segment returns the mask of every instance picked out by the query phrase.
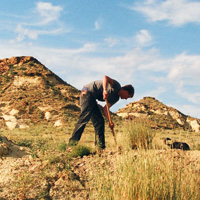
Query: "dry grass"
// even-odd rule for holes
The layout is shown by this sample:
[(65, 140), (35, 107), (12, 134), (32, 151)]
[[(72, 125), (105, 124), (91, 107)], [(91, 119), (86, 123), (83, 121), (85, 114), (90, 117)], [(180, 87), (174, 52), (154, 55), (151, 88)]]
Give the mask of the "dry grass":
[[(186, 152), (181, 150), (172, 150), (163, 145), (162, 138), (165, 132), (156, 132), (149, 129), (147, 124), (141, 123), (138, 124), (134, 123), (125, 123), (126, 127), (118, 136), (118, 142), (126, 149), (119, 158), (115, 160), (113, 166), (107, 165), (101, 166), (98, 175), (97, 173), (90, 183), (91, 191), (91, 199), (107, 200), (111, 199), (118, 200), (122, 199), (126, 200), (139, 199), (177, 199), (184, 200), (193, 199), (195, 200), (200, 199), (200, 181), (199, 177), (200, 173), (199, 170), (200, 168), (199, 151), (190, 151)], [(187, 138), (188, 133), (177, 131), (179, 134), (179, 141), (189, 141)], [(133, 143), (137, 145), (137, 150), (131, 150)], [(193, 149), (199, 142), (199, 137), (195, 145), (192, 145)], [(165, 136), (169, 134), (166, 130)], [(195, 140), (190, 138), (190, 142)], [(196, 134), (194, 134), (194, 138), (196, 138)], [(190, 132), (190, 137), (193, 135)], [(150, 146), (146, 144), (151, 144)]]
[(195, 199), (199, 199), (200, 195), (199, 164), (192, 161), (189, 154), (185, 155), (186, 154), (180, 151), (173, 151), (169, 150), (165, 151), (149, 150), (138, 150), (140, 151), (130, 152), (122, 155), (119, 159), (115, 160), (114, 169), (110, 168), (109, 166), (105, 166), (100, 169), (98, 174), (93, 178), (93, 182), (90, 183), (92, 194), (91, 199), (113, 199), (118, 200), (122, 199), (126, 200), (135, 199), (178, 199), (182, 200)]
[[(89, 199), (109, 200), (154, 199), (165, 199), (196, 200), (200, 199), (200, 161), (197, 159), (199, 154), (198, 147), (200, 143), (200, 138), (198, 134), (180, 131), (156, 131), (149, 128), (145, 123), (124, 122), (118, 123), (115, 129), (118, 145), (122, 147), (121, 155), (111, 157), (107, 160), (103, 157), (94, 157), (99, 164), (95, 165), (92, 169), (96, 173), (92, 173), (87, 177), (81, 178), (90, 180), (86, 185), (85, 191)], [(16, 129), (12, 131), (1, 129), (1, 134), (6, 136), (17, 144), (22, 146), (26, 146), (31, 149), (32, 157), (38, 157), (44, 164), (39, 179), (50, 180), (53, 182), (57, 174), (69, 171), (73, 168), (69, 154), (65, 151), (66, 145), (74, 127), (74, 123), (71, 123), (68, 127), (56, 128), (50, 125), (40, 125), (23, 130)], [(170, 137), (177, 140), (188, 143), (191, 147), (191, 151), (184, 152), (180, 150), (170, 150), (163, 142), (162, 137)], [(26, 191), (27, 194), (35, 182), (31, 180), (36, 178), (28, 179), (25, 173), (18, 178), (15, 183), (23, 182), (23, 184), (15, 184), (14, 191)], [(86, 128), (79, 144), (88, 146), (90, 148), (94, 148), (94, 130), (90, 123)], [(114, 140), (112, 134), (106, 124), (106, 140), (107, 152), (111, 151), (116, 152)], [(46, 187), (38, 193), (48, 196)], [(136, 145), (137, 149), (132, 150)]]

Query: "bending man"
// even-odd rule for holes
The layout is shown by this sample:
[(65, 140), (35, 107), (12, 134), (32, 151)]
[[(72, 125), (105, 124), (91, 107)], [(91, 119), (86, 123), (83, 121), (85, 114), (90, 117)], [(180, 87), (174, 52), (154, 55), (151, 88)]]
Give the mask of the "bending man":
[[(104, 149), (105, 147), (105, 136), (104, 119), (99, 108), (96, 100), (103, 101), (107, 98), (109, 108), (113, 105), (121, 98), (121, 99), (125, 99), (132, 98), (134, 94), (134, 89), (132, 85), (128, 85), (121, 87), (120, 83), (119, 83), (115, 80), (107, 76), (104, 76), (102, 80), (95, 81), (85, 85), (81, 91), (80, 100), (81, 109), (81, 113), (78, 121), (76, 125), (73, 133), (70, 139), (69, 140), (69, 144), (67, 145), (71, 146), (76, 145), (80, 139), (86, 125), (89, 121), (91, 119), (94, 127), (95, 129), (95, 143), (100, 149)], [(103, 108), (103, 112), (106, 118), (108, 118), (108, 115), (107, 110), (105, 105)], [(109, 124), (110, 128), (112, 129), (114, 128), (114, 124)]]

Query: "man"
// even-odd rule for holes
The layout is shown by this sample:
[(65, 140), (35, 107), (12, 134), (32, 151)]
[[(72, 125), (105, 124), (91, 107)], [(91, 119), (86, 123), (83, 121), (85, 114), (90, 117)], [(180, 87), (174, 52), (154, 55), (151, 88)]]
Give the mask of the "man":
[[(104, 130), (105, 132), (104, 123), (104, 119), (101, 113), (97, 104), (96, 100), (103, 101), (107, 98), (109, 108), (119, 100), (119, 98), (124, 99), (132, 98), (134, 94), (134, 89), (132, 85), (127, 85), (123, 87), (115, 80), (107, 76), (104, 76), (102, 80), (92, 82), (84, 86), (81, 92), (80, 98), (81, 112), (79, 119), (76, 125), (73, 133), (70, 139), (69, 138), (69, 142), (68, 146), (72, 146), (77, 144), (80, 139), (86, 125), (89, 121), (91, 119), (94, 127), (95, 129), (95, 139), (96, 137), (95, 145), (97, 145), (100, 149), (104, 149), (105, 147), (105, 139)], [(108, 119), (108, 114), (106, 106), (106, 104), (103, 108), (103, 112), (106, 118)], [(114, 124), (109, 122), (109, 125), (112, 130), (114, 128)]]

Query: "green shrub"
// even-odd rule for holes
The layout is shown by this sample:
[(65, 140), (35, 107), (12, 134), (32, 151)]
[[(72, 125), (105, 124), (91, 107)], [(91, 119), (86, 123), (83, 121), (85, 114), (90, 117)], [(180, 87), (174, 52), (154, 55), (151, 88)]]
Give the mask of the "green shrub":
[(86, 155), (86, 156), (90, 154), (91, 154), (91, 149), (88, 147), (80, 145), (76, 146), (75, 146), (72, 151), (71, 154), (72, 157), (80, 157), (78, 156), (82, 157)]
[(18, 146), (31, 147), (33, 143), (33, 140), (23, 139), (18, 141), (17, 140), (17, 144)]
[(58, 146), (58, 150), (61, 151), (66, 151), (67, 145), (64, 141), (63, 143), (62, 143)]

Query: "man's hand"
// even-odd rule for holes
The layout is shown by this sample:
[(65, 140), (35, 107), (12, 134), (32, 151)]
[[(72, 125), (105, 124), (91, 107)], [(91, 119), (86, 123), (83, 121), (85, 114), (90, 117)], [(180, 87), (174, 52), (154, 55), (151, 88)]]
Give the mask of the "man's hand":
[(109, 126), (112, 131), (114, 128), (114, 123), (112, 122), (110, 123), (109, 121)]

